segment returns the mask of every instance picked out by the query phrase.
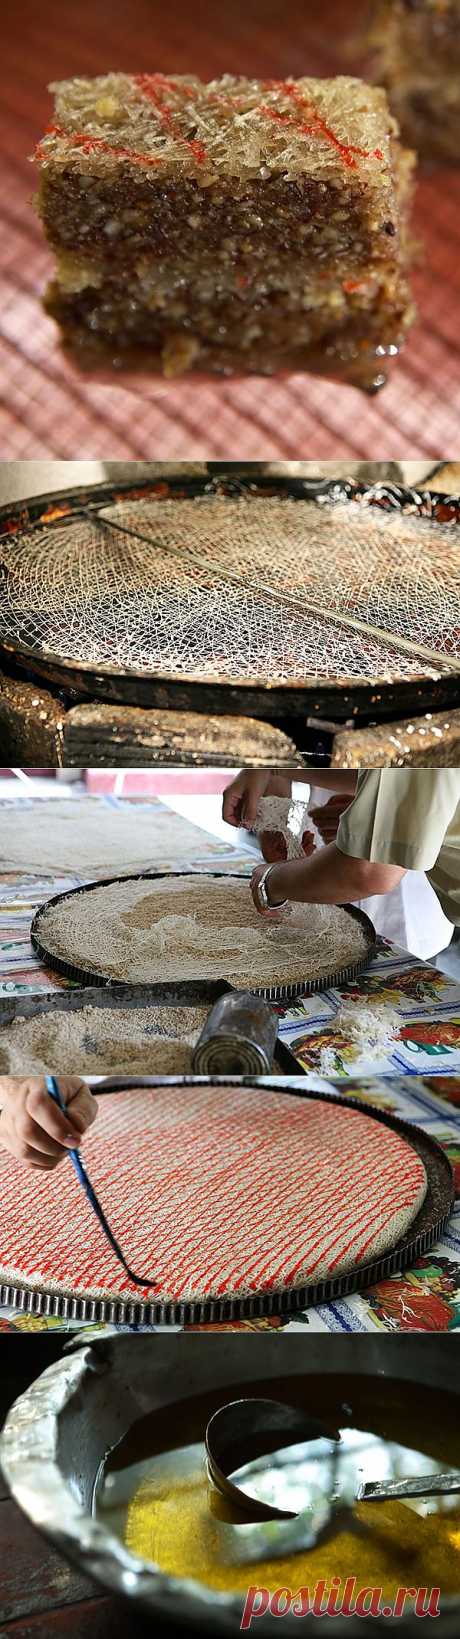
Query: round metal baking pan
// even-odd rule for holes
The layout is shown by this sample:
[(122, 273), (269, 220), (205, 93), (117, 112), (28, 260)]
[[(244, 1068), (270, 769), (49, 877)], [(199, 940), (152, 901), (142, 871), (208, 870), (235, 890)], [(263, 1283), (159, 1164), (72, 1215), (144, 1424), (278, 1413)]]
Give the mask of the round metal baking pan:
[[(432, 712), (459, 703), (460, 669), (448, 654), (439, 652), (438, 665), (428, 671), (414, 649), (414, 676), (406, 677), (375, 675), (372, 679), (305, 676), (301, 679), (281, 680), (240, 677), (230, 671), (217, 677), (206, 674), (205, 668), (169, 672), (123, 668), (108, 662), (97, 666), (76, 656), (61, 657), (45, 639), (29, 641), (20, 630), (9, 632), (0, 619), (0, 656), (30, 676), (39, 675), (58, 687), (67, 698), (90, 696), (108, 702), (261, 716), (268, 719), (307, 717), (311, 725), (327, 721), (338, 724), (352, 720), (354, 726), (428, 710)], [(110, 483), (52, 493), (0, 509), (0, 580), (7, 584), (8, 570), (2, 563), (2, 536), (20, 538), (21, 532), (70, 526), (82, 515), (124, 499), (165, 498), (187, 499), (206, 494), (283, 496), (303, 504), (323, 500), (331, 504), (361, 502), (380, 511), (415, 515), (436, 524), (460, 524), (460, 498), (386, 483), (372, 486), (356, 480), (324, 480), (262, 475), (243, 478), (168, 478), (166, 468), (164, 479), (114, 485)], [(325, 633), (335, 621), (340, 635), (340, 615), (324, 608)], [(386, 634), (390, 647), (392, 634)]]
[[(84, 969), (56, 955), (47, 947), (44, 920), (49, 908), (75, 896), (90, 893), (98, 888), (128, 881), (147, 881), (178, 878), (203, 882), (210, 878), (220, 880), (223, 873), (173, 871), (168, 873), (151, 871), (101, 880), (52, 897), (39, 908), (31, 924), (30, 937), (34, 949), (47, 966), (81, 985), (117, 985), (121, 983), (107, 974), (99, 974), (89, 967)], [(366, 968), (375, 954), (377, 937), (374, 927), (366, 913), (351, 904), (342, 907), (352, 919), (358, 922), (365, 933), (368, 943), (368, 951), (359, 960), (319, 978), (278, 985), (249, 987), (258, 995), (269, 1001), (282, 1003), (333, 988), (353, 980)], [(181, 981), (178, 976), (177, 981), (149, 984), (148, 989), (151, 1002), (180, 999), (184, 996), (183, 986), (187, 985), (187, 997), (192, 1002), (206, 999), (217, 1000), (222, 991), (217, 981)], [(249, 878), (239, 873), (230, 873), (237, 880), (249, 882)]]
[[(137, 1078), (136, 1086), (156, 1088), (167, 1084), (180, 1088), (192, 1084), (205, 1086), (226, 1085), (254, 1086), (281, 1091), (288, 1097), (295, 1095), (358, 1110), (404, 1137), (424, 1162), (428, 1184), (425, 1199), (413, 1223), (392, 1250), (343, 1275), (292, 1290), (286, 1288), (236, 1299), (209, 1300), (205, 1302), (167, 1303), (153, 1300), (77, 1297), (70, 1292), (61, 1294), (31, 1287), (26, 1283), (5, 1281), (0, 1274), (0, 1302), (32, 1315), (92, 1323), (129, 1324), (159, 1326), (228, 1323), (237, 1320), (293, 1315), (310, 1307), (342, 1299), (404, 1270), (427, 1252), (445, 1234), (455, 1199), (453, 1173), (449, 1159), (435, 1139), (410, 1123), (353, 1097), (322, 1093), (306, 1088), (301, 1078), (265, 1077), (171, 1077)], [(117, 1093), (133, 1083), (119, 1078)]]

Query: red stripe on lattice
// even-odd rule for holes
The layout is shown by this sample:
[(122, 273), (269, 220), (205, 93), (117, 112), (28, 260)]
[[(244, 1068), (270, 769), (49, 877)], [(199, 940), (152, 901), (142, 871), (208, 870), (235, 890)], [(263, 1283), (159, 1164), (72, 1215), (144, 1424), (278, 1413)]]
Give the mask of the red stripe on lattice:
[[(391, 1245), (422, 1199), (425, 1181), (424, 1167), (411, 1147), (396, 1134), (360, 1112), (257, 1089), (165, 1089), (126, 1093), (101, 1100), (97, 1123), (85, 1139), (84, 1152), (90, 1174), (113, 1229), (132, 1265), (156, 1274), (158, 1300), (228, 1295), (308, 1282), (357, 1264), (386, 1238)], [(52, 1176), (27, 1172), (5, 1154), (0, 1155), (0, 1239), (3, 1277), (80, 1295), (134, 1295), (135, 1290), (116, 1262), (67, 1161)]]

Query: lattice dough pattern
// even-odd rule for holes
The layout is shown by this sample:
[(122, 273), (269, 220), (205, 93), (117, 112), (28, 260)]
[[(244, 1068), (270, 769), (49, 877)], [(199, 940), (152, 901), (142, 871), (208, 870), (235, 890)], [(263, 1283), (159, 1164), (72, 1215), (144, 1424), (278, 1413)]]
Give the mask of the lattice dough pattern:
[(48, 955), (87, 972), (117, 980), (151, 984), (223, 977), (239, 988), (268, 988), (328, 977), (356, 963), (363, 963), (369, 950), (370, 932), (345, 908), (328, 905), (289, 905), (278, 920), (262, 919), (253, 904), (247, 880), (226, 876), (212, 877), (203, 874), (108, 881), (93, 888), (64, 895), (43, 908), (35, 933)]
[[(395, 1245), (413, 1221), (426, 1195), (424, 1163), (401, 1136), (359, 1111), (255, 1087), (193, 1086), (128, 1092), (101, 1100), (98, 1119), (85, 1140), (85, 1158), (93, 1185), (132, 1266), (157, 1274), (157, 1299), (187, 1301), (293, 1288), (350, 1270)], [(1, 1277), (55, 1292), (94, 1296), (139, 1294), (115, 1261), (69, 1165), (63, 1163), (52, 1176), (23, 1169), (4, 1152), (0, 1153)]]
[(0, 635), (34, 652), (120, 669), (221, 680), (283, 682), (317, 678), (387, 680), (435, 676), (460, 664), (460, 527), (398, 512), (382, 512), (352, 503), (323, 504), (273, 497), (204, 497), (180, 500), (126, 500), (48, 528), (26, 530), (21, 537), (2, 540), (4, 586), (0, 618)]

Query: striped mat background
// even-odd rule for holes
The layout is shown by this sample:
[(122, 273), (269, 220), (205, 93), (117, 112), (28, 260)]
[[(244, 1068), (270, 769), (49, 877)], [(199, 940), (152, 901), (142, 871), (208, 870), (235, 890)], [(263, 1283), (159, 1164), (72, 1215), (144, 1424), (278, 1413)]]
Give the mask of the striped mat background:
[(230, 0), (216, 8), (213, 0), (201, 0), (195, 8), (183, 0), (170, 7), (153, 0), (84, 0), (16, 0), (2, 31), (3, 108), (0, 131), (3, 156), (0, 193), (4, 227), (0, 241), (0, 439), (3, 458), (161, 458), (352, 458), (454, 457), (460, 450), (459, 296), (460, 172), (435, 171), (419, 181), (414, 232), (422, 247), (414, 279), (420, 315), (390, 384), (378, 398), (368, 400), (357, 391), (297, 374), (271, 381), (260, 377), (241, 381), (177, 382), (123, 380), (123, 385), (84, 380), (63, 360), (54, 326), (41, 312), (39, 298), (52, 264), (30, 202), (37, 180), (27, 158), (51, 116), (46, 84), (56, 78), (114, 70), (196, 72), (207, 78), (227, 71), (279, 77), (309, 73), (356, 72), (357, 57), (346, 44), (369, 0), (291, 0), (288, 9), (271, 0)]

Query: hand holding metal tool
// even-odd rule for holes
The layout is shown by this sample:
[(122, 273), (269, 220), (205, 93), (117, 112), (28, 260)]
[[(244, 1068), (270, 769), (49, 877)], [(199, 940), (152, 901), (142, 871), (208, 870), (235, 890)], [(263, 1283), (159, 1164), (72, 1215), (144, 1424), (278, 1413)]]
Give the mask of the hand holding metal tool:
[[(109, 1243), (116, 1257), (133, 1283), (145, 1287), (152, 1287), (156, 1285), (156, 1281), (150, 1276), (138, 1275), (131, 1269), (109, 1225), (105, 1214), (89, 1178), (78, 1149), (71, 1149), (68, 1153), (79, 1181)], [(57, 1080), (54, 1076), (49, 1075), (45, 1077), (47, 1092), (64, 1114), (69, 1115), (61, 1095)]]

